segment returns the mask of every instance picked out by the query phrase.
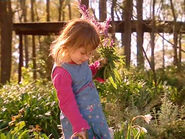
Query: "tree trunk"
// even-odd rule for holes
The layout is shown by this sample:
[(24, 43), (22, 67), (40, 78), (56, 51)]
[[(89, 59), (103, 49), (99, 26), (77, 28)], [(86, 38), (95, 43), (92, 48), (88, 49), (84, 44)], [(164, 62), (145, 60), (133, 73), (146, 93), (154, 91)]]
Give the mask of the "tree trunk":
[(114, 17), (114, 13), (115, 7), (117, 0), (112, 0), (111, 11), (111, 12), (112, 26), (111, 24), (112, 28), (112, 30), (111, 35), (112, 33), (112, 38), (115, 42), (115, 28)]
[(155, 58), (154, 54), (155, 48), (155, 33), (154, 35), (155, 29), (155, 0), (153, 0), (152, 8), (153, 6), (152, 11), (152, 31), (150, 35), (151, 35), (151, 66), (153, 67), (151, 67), (153, 72), (154, 70), (155, 72)]
[[(27, 35), (24, 36), (24, 40), (25, 54), (25, 65), (27, 69), (28, 67), (29, 60), (28, 47), (28, 39)], [(27, 22), (27, 7), (25, 3), (26, 3), (26, 0), (22, 0), (24, 1), (20, 0), (22, 1), (24, 9), (23, 7), (23, 16), (24, 22)]]
[(173, 44), (174, 54), (174, 61), (173, 61), (175, 66), (178, 66), (178, 59), (177, 50), (178, 36), (177, 29), (176, 31), (177, 26), (175, 24), (173, 30), (174, 30), (173, 34), (173, 38), (174, 46)]
[(162, 45), (163, 47), (162, 51), (163, 55), (163, 65), (162, 63), (163, 70), (164, 72), (165, 66), (165, 47), (164, 38), (164, 34), (163, 32), (163, 36)]
[(156, 88), (157, 86), (157, 79), (155, 69), (155, 57), (154, 53), (155, 51), (155, 32), (156, 28), (155, 25), (156, 27), (155, 20), (155, 6), (156, 0), (153, 0), (152, 9), (152, 32), (150, 33), (151, 37), (151, 69), (153, 73), (153, 77), (155, 85)]
[[(16, 5), (16, 9), (20, 8), (22, 9), (17, 12), (18, 16), (19, 22), (22, 23), (23, 15), (22, 11), (23, 13), (23, 11), (21, 3), (21, 0), (17, 0), (15, 4)], [(20, 6), (19, 7), (19, 5), (20, 5)]]
[(46, 3), (46, 12), (47, 18), (46, 16), (46, 21), (50, 21), (50, 0), (47, 0)]
[(99, 0), (99, 21), (105, 21), (107, 17), (107, 6), (106, 2), (108, 1), (104, 0)]
[(172, 0), (170, 0), (170, 3), (173, 16), (174, 20), (173, 33), (174, 37), (173, 35), (174, 46), (173, 44), (174, 54), (174, 62), (173, 60), (174, 64), (174, 65), (178, 66), (179, 65), (178, 62), (177, 48), (178, 38), (177, 27), (176, 23), (177, 19), (175, 12), (174, 7)]
[(178, 61), (179, 66), (178, 64), (179, 70), (181, 70), (181, 63), (182, 59), (181, 61), (182, 57), (182, 53), (181, 55), (182, 47), (182, 43), (181, 42), (182, 36), (181, 32), (179, 35), (179, 63)]
[[(162, 60), (163, 58), (162, 64), (163, 72), (165, 72), (165, 38), (164, 40), (165, 35), (163, 31), (162, 37), (163, 41), (162, 39), (162, 55), (163, 53)], [(161, 1), (162, 5), (162, 9), (164, 9), (162, 13), (163, 17), (163, 21), (165, 21), (166, 17), (165, 19), (166, 15), (166, 13), (164, 7), (164, 1), (163, 0)]]
[[(28, 67), (29, 58), (28, 51), (28, 39), (27, 35), (24, 35), (23, 40), (24, 38), (24, 45), (25, 51), (24, 49), (25, 55), (24, 53), (25, 57), (25, 65), (27, 69)], [(21, 7), (22, 11), (22, 15), (24, 23), (25, 22), (27, 22), (27, 11), (26, 0), (19, 0), (20, 2)]]
[(64, 0), (59, 0), (59, 4), (58, 13), (59, 11), (58, 21), (61, 21), (62, 14), (63, 12), (62, 13), (63, 9), (62, 8)]
[(81, 0), (81, 4), (84, 4), (88, 9), (89, 7), (89, 0)]
[(126, 67), (128, 68), (130, 67), (131, 53), (131, 21), (133, 6), (132, 8), (133, 4), (133, 0), (126, 0), (125, 2), (124, 11), (123, 15), (125, 23), (124, 26), (124, 35), (123, 39), (124, 49), (124, 53), (126, 60)]
[(138, 67), (143, 69), (144, 67), (144, 60), (142, 48), (143, 46), (143, 34), (144, 36), (142, 23), (143, 17), (143, 11), (142, 13), (143, 7), (143, 0), (137, 0), (137, 8), (136, 6), (137, 10), (137, 23), (136, 27), (137, 37), (137, 65)]
[[(35, 41), (35, 37), (36, 36), (32, 35), (32, 54), (33, 68), (33, 79), (36, 79), (37, 78), (36, 69), (36, 54)], [(34, 10), (35, 0), (31, 0), (31, 19), (33, 23), (35, 19), (34, 18)]]
[(71, 3), (68, 4), (69, 17), (70, 21), (72, 19), (72, 15), (71, 8)]
[(11, 61), (12, 51), (12, 27), (13, 25), (12, 20), (12, 16), (11, 1), (9, 0), (3, 1), (1, 0), (0, 3), (0, 18), (1, 36), (1, 83), (4, 84), (10, 81), (11, 71), (11, 65), (12, 59)]
[(62, 21), (65, 21), (65, 10), (62, 10)]

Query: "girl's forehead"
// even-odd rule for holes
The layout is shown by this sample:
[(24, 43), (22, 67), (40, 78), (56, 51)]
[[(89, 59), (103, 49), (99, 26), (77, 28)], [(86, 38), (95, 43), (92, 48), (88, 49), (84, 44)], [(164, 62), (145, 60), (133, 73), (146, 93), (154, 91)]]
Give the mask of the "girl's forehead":
[(76, 49), (79, 51), (88, 53), (94, 51), (94, 49), (89, 49), (86, 47), (80, 47)]

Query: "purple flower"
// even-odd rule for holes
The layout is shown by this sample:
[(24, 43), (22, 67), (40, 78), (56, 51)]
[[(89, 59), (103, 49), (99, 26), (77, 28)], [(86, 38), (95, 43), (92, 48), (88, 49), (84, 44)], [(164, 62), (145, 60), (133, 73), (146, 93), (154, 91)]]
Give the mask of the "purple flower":
[(103, 46), (107, 46), (107, 45), (109, 41), (108, 39), (105, 39), (103, 43)]
[(110, 23), (111, 19), (110, 17), (106, 22), (101, 23), (97, 21), (93, 15), (91, 15), (88, 9), (85, 5), (81, 4), (81, 0), (78, 0), (79, 10), (82, 15), (82, 18), (89, 20), (90, 22), (94, 24), (100, 34), (104, 34), (105, 36), (109, 36), (107, 35), (108, 33), (108, 28), (110, 27)]
[(81, 14), (82, 14), (82, 18), (89, 20), (90, 18), (90, 16), (88, 8), (83, 4), (82, 5), (80, 0), (78, 0), (79, 9)]
[(107, 36), (108, 36), (108, 28), (110, 27), (110, 23), (111, 19), (110, 17), (106, 22), (105, 24), (104, 35)]
[[(79, 10), (82, 15), (82, 17), (80, 17), (89, 21), (95, 26), (97, 30), (100, 34), (104, 35), (104, 40), (108, 39), (107, 40), (111, 41), (110, 46), (113, 46), (114, 43), (112, 39), (108, 34), (108, 30), (110, 26), (111, 19), (110, 17), (107, 21), (103, 22), (99, 22), (95, 19), (94, 15), (91, 15), (89, 11), (89, 10), (85, 5), (81, 4), (81, 0), (78, 0)], [(106, 46), (108, 42), (109, 41), (106, 41), (103, 46)]]
[(112, 38), (110, 46), (113, 47), (114, 45), (114, 40)]

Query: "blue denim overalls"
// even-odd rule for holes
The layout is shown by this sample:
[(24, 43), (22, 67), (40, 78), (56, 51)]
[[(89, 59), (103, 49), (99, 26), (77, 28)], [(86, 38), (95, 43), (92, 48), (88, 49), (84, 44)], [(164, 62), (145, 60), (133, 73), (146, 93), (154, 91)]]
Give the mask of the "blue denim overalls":
[[(62, 67), (70, 73), (72, 80), (72, 84), (73, 92), (75, 96), (80, 112), (85, 120), (87, 121), (90, 127), (88, 131), (88, 139), (111, 139), (108, 126), (103, 112), (98, 93), (92, 80), (92, 73), (89, 67), (88, 62), (84, 62), (84, 63), (77, 65), (79, 64), (70, 64), (66, 63), (62, 64)], [(73, 133), (72, 132), (72, 127), (69, 121), (61, 111), (61, 113), (60, 118), (65, 139), (70, 139)]]

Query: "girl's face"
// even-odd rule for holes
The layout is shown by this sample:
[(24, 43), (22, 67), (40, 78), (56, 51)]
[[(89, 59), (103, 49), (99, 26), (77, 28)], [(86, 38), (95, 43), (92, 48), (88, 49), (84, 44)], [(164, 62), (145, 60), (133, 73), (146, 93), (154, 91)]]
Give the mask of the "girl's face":
[(71, 61), (77, 64), (81, 64), (86, 61), (90, 59), (89, 58), (93, 55), (91, 54), (95, 51), (93, 50), (89, 52), (87, 52), (87, 50), (85, 48), (81, 47), (79, 48), (77, 48), (77, 49), (70, 52), (70, 55)]

